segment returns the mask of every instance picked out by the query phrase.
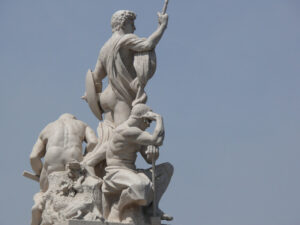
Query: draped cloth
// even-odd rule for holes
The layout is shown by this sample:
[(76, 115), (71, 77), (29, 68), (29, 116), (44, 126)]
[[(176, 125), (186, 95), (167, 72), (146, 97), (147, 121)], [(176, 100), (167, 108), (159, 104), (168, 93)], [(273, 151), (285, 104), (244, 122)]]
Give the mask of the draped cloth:
[[(104, 169), (106, 170), (106, 174), (103, 179), (102, 192), (105, 194), (115, 194), (119, 195), (118, 200), (119, 201), (118, 205), (123, 207), (131, 205), (136, 204), (144, 206), (149, 205), (153, 200), (153, 184), (151, 180), (152, 176), (152, 168), (146, 169), (139, 169), (127, 168), (120, 166), (108, 166)], [(169, 163), (165, 163), (156, 165), (155, 179), (156, 187), (156, 200), (159, 201), (167, 188), (173, 174), (173, 166)]]
[[(107, 57), (105, 57), (105, 62), (107, 75), (112, 88), (118, 99), (125, 101), (130, 106), (136, 97), (139, 85), (142, 84), (145, 86), (147, 81), (151, 78), (155, 71), (156, 65), (156, 59), (154, 50), (150, 51), (146, 50), (148, 48), (145, 44), (146, 38), (140, 38), (133, 34), (128, 34), (116, 37), (112, 37), (109, 42), (109, 51)], [(121, 59), (120, 50), (122, 47), (126, 47), (135, 51), (134, 62), (135, 60), (134, 67), (132, 67), (136, 70), (130, 73), (124, 64), (122, 57)]]

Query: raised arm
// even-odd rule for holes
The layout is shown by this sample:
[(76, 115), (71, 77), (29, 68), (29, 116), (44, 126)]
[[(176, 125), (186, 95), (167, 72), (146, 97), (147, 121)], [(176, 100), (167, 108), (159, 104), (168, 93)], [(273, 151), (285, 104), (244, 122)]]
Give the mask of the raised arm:
[(154, 49), (160, 40), (164, 32), (167, 27), (168, 21), (168, 16), (169, 15), (165, 14), (158, 13), (158, 17), (159, 25), (157, 29), (147, 38), (141, 38), (137, 41), (134, 41), (130, 43), (127, 47), (132, 50), (135, 51), (139, 52), (144, 51), (149, 51)]
[(45, 156), (46, 150), (46, 141), (42, 139), (42, 135), (40, 135), (34, 146), (30, 155), (30, 160), (31, 166), (34, 172), (39, 176), (41, 173), (43, 166), (43, 164), (41, 158)]
[(147, 41), (152, 49), (154, 49), (156, 45), (157, 45), (161, 38), (164, 32), (167, 27), (168, 21), (168, 15), (166, 14), (162, 14), (158, 12), (158, 17), (159, 25), (157, 29), (153, 34), (148, 37)]
[(152, 135), (153, 143), (150, 144), (156, 146), (161, 146), (163, 144), (164, 136), (165, 133), (164, 130), (163, 118), (158, 114), (151, 111), (149, 111), (145, 116), (145, 118), (147, 118), (153, 121), (153, 120), (156, 121), (156, 125)]
[(100, 55), (99, 55), (94, 71), (92, 72), (94, 81), (95, 83), (96, 92), (99, 93), (102, 91), (102, 81), (106, 76), (107, 75), (104, 67), (102, 64), (100, 57)]
[(161, 116), (157, 114), (152, 112), (148, 112), (145, 116), (145, 118), (147, 114), (147, 118), (151, 119), (156, 121), (156, 126), (152, 134), (146, 131), (143, 131), (136, 127), (131, 127), (124, 130), (123, 135), (131, 141), (140, 145), (148, 145), (161, 146), (163, 142), (164, 136), (164, 129), (163, 120)]

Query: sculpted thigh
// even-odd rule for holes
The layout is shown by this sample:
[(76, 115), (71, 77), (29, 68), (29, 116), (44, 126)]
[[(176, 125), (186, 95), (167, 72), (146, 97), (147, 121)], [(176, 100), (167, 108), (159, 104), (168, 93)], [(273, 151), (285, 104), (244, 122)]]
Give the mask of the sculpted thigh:
[(126, 102), (122, 101), (118, 101), (116, 105), (115, 104), (114, 113), (114, 121), (116, 126), (120, 125), (122, 123), (128, 119), (130, 115), (131, 111), (131, 106), (129, 106)]
[(103, 188), (104, 192), (113, 192), (120, 191), (129, 187), (137, 187), (135, 186), (144, 187), (150, 185), (150, 181), (147, 176), (141, 173), (138, 173), (134, 171), (125, 169), (126, 170), (120, 169), (116, 169), (118, 170), (106, 170), (107, 172), (106, 176), (104, 178), (104, 186)]
[(40, 177), (40, 190), (41, 188), (42, 192), (46, 192), (46, 191), (48, 188), (48, 183), (47, 174), (47, 170), (44, 168), (43, 167)]

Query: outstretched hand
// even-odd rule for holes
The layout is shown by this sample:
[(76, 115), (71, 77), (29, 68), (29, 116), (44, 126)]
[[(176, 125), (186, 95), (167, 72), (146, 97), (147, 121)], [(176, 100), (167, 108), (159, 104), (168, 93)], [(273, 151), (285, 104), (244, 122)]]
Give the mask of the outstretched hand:
[(86, 91), (82, 97), (81, 95), (81, 99), (86, 101), (87, 103), (87, 96)]

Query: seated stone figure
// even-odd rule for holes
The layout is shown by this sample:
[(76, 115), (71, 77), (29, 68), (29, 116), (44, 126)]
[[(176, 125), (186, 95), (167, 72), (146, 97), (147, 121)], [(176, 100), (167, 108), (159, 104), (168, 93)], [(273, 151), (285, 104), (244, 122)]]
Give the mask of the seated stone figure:
[[(138, 151), (150, 165), (153, 158), (155, 161), (158, 157), (158, 146), (162, 145), (164, 138), (164, 130), (163, 121), (161, 116), (151, 111), (149, 107), (144, 104), (138, 104), (133, 107), (131, 114), (127, 120), (113, 130), (113, 134), (109, 142), (108, 147), (104, 145), (106, 154), (107, 167), (105, 168), (106, 174), (103, 179), (102, 191), (104, 196), (104, 216), (108, 221), (117, 222), (133, 222), (138, 216), (136, 215), (128, 221), (125, 214), (126, 209), (137, 206), (144, 209), (140, 216), (147, 215), (150, 217), (152, 212), (153, 190), (151, 179), (151, 169), (145, 170), (136, 169), (135, 163)], [(156, 167), (156, 199), (158, 203), (167, 188), (173, 173), (173, 166), (169, 163), (164, 163)], [(156, 126), (152, 135), (145, 131), (149, 126), (152, 121), (156, 121)], [(165, 220), (172, 220), (172, 218), (159, 210), (159, 216)], [(113, 196), (117, 196), (113, 201)], [(93, 156), (94, 162), (96, 160)]]
[[(97, 143), (97, 138), (93, 130), (88, 125), (81, 121), (77, 120), (75, 116), (66, 113), (60, 116), (59, 119), (47, 125), (40, 134), (33, 148), (30, 158), (31, 165), (33, 170), (39, 178), (41, 191), (34, 197), (35, 204), (32, 209), (32, 220), (31, 225), (39, 225), (42, 221), (42, 214), (45, 203), (44, 193), (48, 190), (49, 185), (48, 178), (52, 173), (60, 171), (66, 171), (67, 164), (74, 162), (81, 162), (83, 158), (82, 149), (82, 144), (84, 140), (87, 144), (86, 151), (88, 152), (93, 150)], [(44, 158), (44, 163), (42, 162), (41, 158)]]

